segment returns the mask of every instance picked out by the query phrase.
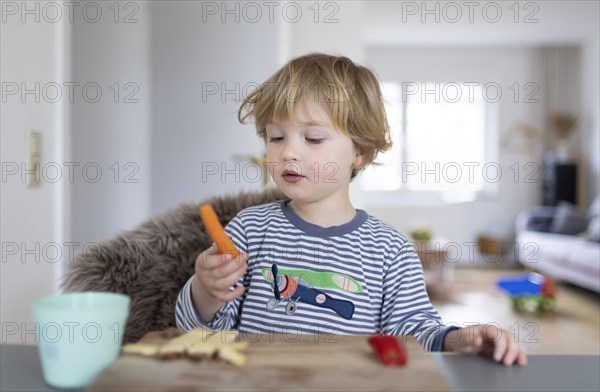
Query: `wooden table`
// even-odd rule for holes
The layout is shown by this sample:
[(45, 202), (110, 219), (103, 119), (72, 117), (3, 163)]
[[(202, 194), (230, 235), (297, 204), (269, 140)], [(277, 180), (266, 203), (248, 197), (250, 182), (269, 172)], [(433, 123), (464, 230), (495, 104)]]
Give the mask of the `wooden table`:
[[(444, 353), (428, 353), (454, 391), (542, 391), (547, 392), (558, 391), (581, 391), (598, 392), (600, 388), (600, 355), (530, 355), (528, 367), (506, 367), (473, 355), (460, 355)], [(0, 344), (0, 391), (34, 391), (51, 392), (57, 390), (47, 385), (43, 380), (37, 346), (23, 344), (17, 345)], [(433, 383), (420, 371), (407, 372), (400, 369), (390, 369), (394, 381), (388, 390), (396, 391), (418, 383), (417, 390)], [(188, 377), (188, 381), (179, 390), (200, 390), (207, 389), (205, 380)], [(126, 381), (149, 385), (147, 378), (156, 379), (156, 375), (140, 374), (139, 370)], [(150, 391), (167, 390), (166, 383), (163, 379), (160, 383), (146, 388)], [(98, 380), (107, 383), (106, 378), (109, 374), (102, 374)], [(125, 390), (113, 381), (114, 390)], [(345, 385), (338, 385), (331, 389), (339, 390)], [(440, 385), (440, 389), (447, 389), (446, 384)], [(316, 386), (316, 390), (324, 390), (324, 387)], [(410, 366), (414, 365), (414, 360), (410, 358)], [(234, 372), (228, 371), (229, 375), (237, 376)], [(131, 389), (141, 389), (130, 384)], [(288, 372), (295, 366), (289, 365)], [(237, 390), (244, 389), (238, 385)], [(249, 385), (246, 390), (252, 390)], [(79, 392), (77, 389), (69, 392)], [(135, 375), (136, 381), (131, 380)], [(310, 385), (315, 385), (313, 380)], [(431, 390), (436, 390), (434, 385)]]
[(280, 334), (255, 336), (246, 352), (248, 361), (243, 367), (236, 367), (227, 363), (210, 360), (196, 362), (186, 359), (164, 360), (128, 355), (123, 355), (92, 384), (87, 391), (116, 390), (135, 390), (139, 391), (162, 390), (219, 391), (284, 391), (317, 390), (358, 391), (391, 390), (410, 390), (444, 391), (451, 390), (435, 363), (414, 339), (402, 337), (408, 354), (408, 364), (404, 367), (386, 367), (380, 363), (368, 343), (366, 336), (329, 336), (309, 335), (284, 337)]

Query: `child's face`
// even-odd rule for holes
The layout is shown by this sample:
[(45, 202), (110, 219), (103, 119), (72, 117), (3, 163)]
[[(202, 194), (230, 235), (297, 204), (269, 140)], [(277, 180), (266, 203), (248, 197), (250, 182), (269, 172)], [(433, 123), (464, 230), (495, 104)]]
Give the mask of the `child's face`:
[(318, 104), (311, 102), (300, 102), (295, 105), (296, 124), (289, 118), (268, 124), (266, 128), (266, 150), (270, 173), (278, 187), (286, 196), (298, 203), (311, 203), (325, 200), (332, 201), (346, 201), (353, 167), (359, 167), (362, 158), (350, 137), (336, 130), (327, 112)]

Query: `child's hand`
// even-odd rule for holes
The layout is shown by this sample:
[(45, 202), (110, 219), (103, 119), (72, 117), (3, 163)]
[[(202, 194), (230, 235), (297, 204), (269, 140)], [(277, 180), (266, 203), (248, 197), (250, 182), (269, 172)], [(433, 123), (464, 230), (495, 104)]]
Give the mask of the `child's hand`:
[(512, 333), (489, 324), (485, 325), (479, 324), (455, 330), (448, 332), (444, 340), (444, 351), (452, 351), (458, 353), (476, 353), (492, 357), (496, 362), (500, 362), (507, 366), (511, 365), (515, 362), (522, 366), (527, 366), (527, 355), (524, 347), (520, 344), (514, 341)]
[(234, 259), (230, 254), (218, 253), (217, 248), (213, 246), (200, 254), (197, 258), (195, 264), (195, 275), (192, 284), (192, 293), (195, 305), (199, 312), (204, 322), (208, 322), (212, 320), (215, 314), (222, 306), (225, 302), (230, 301), (242, 295), (245, 290), (244, 286), (238, 286), (232, 292), (228, 289), (235, 284), (247, 271), (247, 255), (242, 253)]

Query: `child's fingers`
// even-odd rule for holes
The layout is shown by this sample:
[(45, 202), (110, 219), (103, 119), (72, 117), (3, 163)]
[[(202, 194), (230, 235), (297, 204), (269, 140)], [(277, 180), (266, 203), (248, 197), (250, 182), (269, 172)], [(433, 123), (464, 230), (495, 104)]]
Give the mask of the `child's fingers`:
[(238, 286), (232, 291), (226, 291), (228, 292), (222, 294), (220, 298), (224, 301), (230, 301), (235, 299), (243, 295), (246, 290), (244, 286)]
[(209, 257), (220, 254), (219, 253), (218, 249), (214, 244), (202, 252), (198, 255), (198, 259), (200, 259), (204, 260)]
[(199, 254), (196, 259), (195, 263), (196, 267), (207, 268), (206, 266), (208, 265), (209, 261), (217, 255), (217, 249), (214, 245)]
[(524, 347), (522, 346), (520, 346), (520, 350), (518, 355), (517, 362), (520, 366), (527, 366), (528, 361), (527, 360), (527, 353)]
[(245, 292), (245, 287), (242, 285), (234, 286), (236, 287), (232, 290), (229, 289), (236, 283), (232, 283), (228, 286), (224, 286), (225, 282), (218, 282), (218, 289), (211, 292), (211, 295), (219, 300), (224, 302), (232, 300), (238, 297)]
[(518, 344), (514, 342), (510, 341), (507, 345), (507, 350), (505, 355), (503, 361), (502, 361), (505, 366), (509, 366), (516, 362), (519, 358), (520, 352), (522, 351), (522, 347)]
[(244, 262), (248, 259), (246, 254), (240, 254), (235, 260), (230, 254), (220, 253), (210, 253), (202, 252), (198, 257), (196, 261), (196, 269), (205, 270), (211, 270), (221, 268), (225, 264), (234, 260), (237, 262), (234, 264), (241, 264), (238, 262)]
[(245, 270), (238, 271), (236, 270), (226, 274), (214, 272), (217, 270), (213, 270), (211, 271), (207, 271), (199, 276), (199, 279), (203, 286), (212, 292), (225, 291), (239, 280), (245, 271)]
[(460, 346), (460, 352), (466, 354), (473, 354), (479, 352), (483, 343), (482, 331), (481, 330), (481, 325), (477, 325), (466, 328), (461, 335), (462, 342)]
[(492, 349), (490, 353), (494, 361), (500, 362), (504, 356), (507, 349), (507, 343), (504, 339), (504, 337), (501, 330), (492, 325), (487, 325), (484, 332), (485, 338), (489, 343)]
[[(232, 299), (230, 292), (231, 287), (235, 285), (239, 280), (238, 276), (232, 275), (231, 276), (217, 280), (207, 281), (204, 287), (207, 293), (212, 297), (221, 301), (229, 301)], [(236, 295), (232, 298), (237, 298), (240, 295)], [(242, 291), (243, 293), (244, 286), (238, 286), (242, 287)]]
[(485, 356), (491, 356), (494, 361), (502, 363), (507, 366), (517, 363), (522, 366), (527, 366), (527, 355), (523, 346), (513, 341), (510, 333), (493, 325), (476, 325), (463, 329), (461, 336), (458, 352), (469, 354), (478, 353)]
[(475, 347), (480, 348), (483, 344), (484, 343), (484, 339), (483, 332), (481, 326), (477, 326), (475, 329), (473, 341), (472, 343)]
[(201, 274), (205, 274), (209, 271), (215, 270), (223, 265), (223, 263), (228, 261), (227, 257), (231, 257), (228, 255), (215, 254), (213, 255), (201, 255), (197, 259), (195, 264), (195, 268), (196, 272)]
[(231, 260), (227, 254), (228, 258), (224, 261), (219, 260), (215, 266), (212, 262), (206, 264), (210, 267), (208, 268), (201, 267), (197, 273), (201, 279), (208, 280), (212, 282), (223, 279), (233, 274), (241, 276), (242, 272), (246, 270), (248, 265), (245, 259), (240, 256), (234, 260)]
[(245, 273), (247, 269), (247, 264), (243, 263), (245, 264), (240, 264), (240, 266), (229, 273), (221, 276), (215, 279), (215, 283), (219, 284), (222, 286), (227, 288), (235, 284)]
[(243, 255), (241, 255), (232, 260), (229, 256), (224, 262), (222, 261), (215, 267), (202, 271), (211, 275), (211, 279), (221, 279), (232, 274), (234, 274), (241, 271), (245, 272), (247, 265), (247, 258)]
[(494, 347), (494, 361), (499, 362), (505, 363), (512, 359), (510, 357), (508, 354), (507, 348), (507, 344), (503, 340), (499, 340)]
[[(246, 255), (240, 255), (234, 261), (230, 260), (224, 263), (220, 261), (218, 267), (209, 269), (196, 269), (196, 276), (201, 285), (208, 294), (214, 298), (224, 301), (228, 301), (231, 297), (228, 293), (229, 288), (239, 281), (242, 276), (246, 273), (248, 267)], [(230, 255), (223, 255), (219, 254), (218, 256), (226, 256), (230, 259)]]
[(524, 366), (527, 362), (525, 351), (523, 347), (512, 339), (512, 334), (505, 330), (495, 327), (490, 327), (485, 333), (487, 341), (493, 346), (493, 359), (497, 362), (501, 362), (506, 366), (510, 366), (516, 362)]

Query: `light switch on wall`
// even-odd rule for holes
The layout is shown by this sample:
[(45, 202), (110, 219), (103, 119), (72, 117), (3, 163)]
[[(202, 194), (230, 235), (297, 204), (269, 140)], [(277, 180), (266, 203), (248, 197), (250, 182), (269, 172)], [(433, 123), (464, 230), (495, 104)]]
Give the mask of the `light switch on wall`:
[(26, 138), (25, 147), (26, 151), (25, 160), (25, 184), (30, 187), (39, 185), (40, 181), (41, 169), (42, 133), (32, 130), (26, 131)]

